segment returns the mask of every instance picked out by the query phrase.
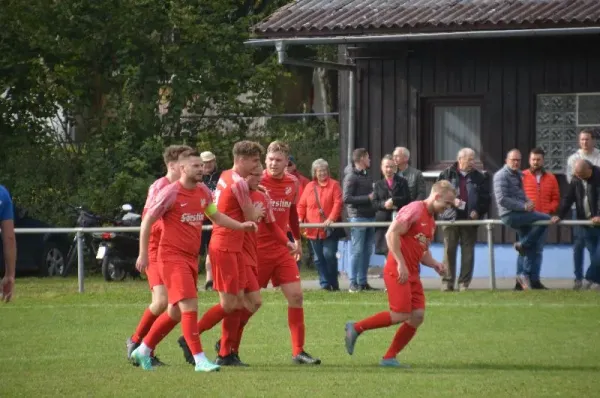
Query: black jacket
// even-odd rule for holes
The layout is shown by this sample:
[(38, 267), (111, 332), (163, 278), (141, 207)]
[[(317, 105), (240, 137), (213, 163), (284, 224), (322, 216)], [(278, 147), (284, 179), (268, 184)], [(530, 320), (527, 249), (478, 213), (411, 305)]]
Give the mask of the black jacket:
[(202, 179), (204, 184), (210, 189), (210, 191), (214, 193), (215, 190), (219, 179), (222, 172), (221, 170), (214, 170), (212, 174), (208, 175), (203, 175)]
[[(559, 208), (558, 215), (561, 219), (566, 218), (574, 202), (576, 206), (577, 219), (582, 220), (588, 219), (585, 215), (584, 206), (585, 188), (581, 179), (575, 176), (573, 176), (568, 188), (567, 194), (564, 197)], [(592, 174), (586, 182), (590, 185), (588, 191), (588, 198), (592, 217), (600, 216), (600, 168), (596, 166), (592, 166)]]
[[(489, 211), (491, 201), (490, 190), (490, 181), (487, 175), (473, 168), (466, 176), (467, 199), (465, 209), (463, 210), (453, 207), (447, 210), (439, 216), (439, 220), (446, 220), (450, 221), (459, 220), (465, 220), (469, 218), (469, 214), (474, 210), (478, 213), (479, 219), (483, 219)], [(456, 162), (441, 173), (436, 181), (445, 180), (450, 182), (458, 192), (459, 186), (459, 177), (458, 162)]]
[(373, 218), (375, 215), (375, 208), (373, 207), (372, 200), (367, 196), (373, 192), (373, 181), (366, 170), (358, 170), (351, 166), (347, 166), (345, 170), (345, 176), (343, 182), (343, 200), (346, 206), (347, 214), (348, 219), (356, 217), (363, 218)]
[[(204, 181), (202, 181), (209, 189), (213, 194), (216, 189), (217, 184), (219, 179), (222, 172), (221, 170), (215, 170), (214, 172), (209, 175), (203, 175), (202, 180)], [(212, 223), (208, 217), (205, 217), (205, 218), (203, 222), (204, 225), (212, 224)]]
[[(375, 220), (379, 222), (392, 221), (392, 213), (398, 210), (409, 203), (411, 196), (407, 180), (396, 173), (393, 178), (393, 183), (390, 189), (385, 178), (374, 183), (373, 205), (376, 209)], [(385, 234), (388, 228), (376, 228), (375, 235), (375, 253), (387, 255), (388, 249)], [(389, 210), (385, 208), (384, 203), (391, 198), (396, 209)]]

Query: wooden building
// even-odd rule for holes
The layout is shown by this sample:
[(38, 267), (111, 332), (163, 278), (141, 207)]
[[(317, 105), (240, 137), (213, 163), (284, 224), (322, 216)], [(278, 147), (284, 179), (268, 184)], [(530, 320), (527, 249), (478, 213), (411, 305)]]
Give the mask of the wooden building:
[[(341, 62), (356, 64), (355, 147), (366, 147), (371, 153), (373, 178), (380, 178), (379, 160), (396, 146), (407, 146), (411, 152), (411, 163), (433, 177), (455, 159), (458, 150), (463, 147), (475, 148), (482, 168), (491, 173), (502, 167), (507, 150), (518, 148), (523, 154), (523, 167), (527, 167), (528, 151), (537, 145), (545, 149), (547, 169), (558, 174), (563, 191), (566, 158), (578, 149), (577, 134), (584, 127), (600, 128), (600, 0), (439, 0), (435, 2), (420, 0), (373, 1), (351, 0), (299, 0), (282, 8), (253, 29), (262, 38), (315, 38), (316, 45), (322, 37), (371, 37), (368, 42), (357, 40), (349, 44), (339, 45)], [(339, 72), (341, 137), (348, 138), (348, 72)], [(570, 227), (551, 227), (548, 243), (571, 242)], [(514, 242), (514, 233), (507, 228), (495, 227), (495, 242)], [(494, 204), (490, 217), (498, 218)], [(480, 228), (480, 239), (485, 240), (485, 231)], [(455, 38), (443, 35), (453, 31)], [(384, 35), (378, 42), (374, 35)], [(346, 150), (341, 148), (344, 161)]]

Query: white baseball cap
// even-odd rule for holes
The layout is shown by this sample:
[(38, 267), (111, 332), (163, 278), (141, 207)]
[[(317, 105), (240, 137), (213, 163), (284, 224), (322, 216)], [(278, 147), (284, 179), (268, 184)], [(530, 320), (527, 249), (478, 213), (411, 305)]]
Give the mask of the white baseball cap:
[(205, 151), (200, 154), (201, 160), (204, 162), (209, 162), (215, 159), (216, 159), (216, 157), (213, 153), (209, 151)]

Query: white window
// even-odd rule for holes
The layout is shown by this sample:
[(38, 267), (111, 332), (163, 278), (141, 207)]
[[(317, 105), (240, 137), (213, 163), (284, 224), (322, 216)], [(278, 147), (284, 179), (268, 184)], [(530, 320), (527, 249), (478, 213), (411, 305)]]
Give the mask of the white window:
[[(567, 158), (578, 149), (578, 133), (585, 128), (600, 128), (600, 93), (574, 93), (570, 94), (545, 94), (537, 96), (536, 117), (536, 145), (540, 147), (546, 152), (545, 159), (545, 165), (548, 170), (557, 173), (565, 173)], [(596, 140), (597, 145), (600, 145), (600, 140)]]

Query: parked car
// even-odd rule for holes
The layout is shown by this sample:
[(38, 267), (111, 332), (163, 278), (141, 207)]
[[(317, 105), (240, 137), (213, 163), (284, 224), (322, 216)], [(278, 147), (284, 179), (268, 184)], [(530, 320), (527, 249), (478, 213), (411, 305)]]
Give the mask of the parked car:
[[(40, 276), (58, 276), (66, 263), (66, 254), (68, 251), (70, 240), (68, 234), (52, 234), (48, 233), (30, 234), (22, 234), (16, 233), (17, 249), (17, 258), (16, 269), (17, 273), (25, 271), (38, 271)], [(15, 206), (15, 228), (53, 228), (54, 226), (33, 217), (29, 217), (26, 210)], [(4, 257), (2, 244), (0, 242), (0, 270), (4, 271)]]

